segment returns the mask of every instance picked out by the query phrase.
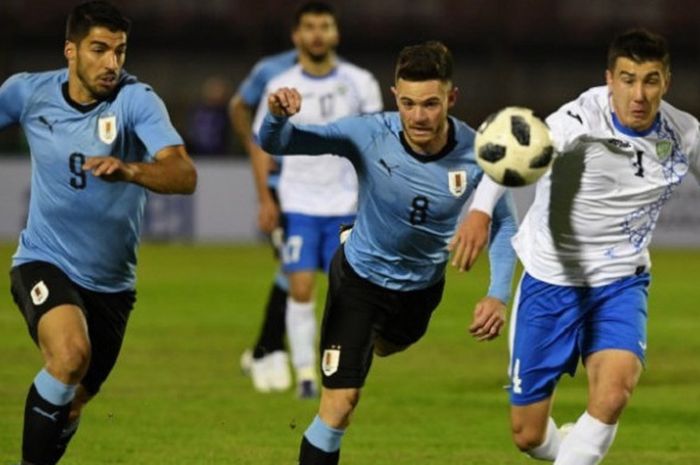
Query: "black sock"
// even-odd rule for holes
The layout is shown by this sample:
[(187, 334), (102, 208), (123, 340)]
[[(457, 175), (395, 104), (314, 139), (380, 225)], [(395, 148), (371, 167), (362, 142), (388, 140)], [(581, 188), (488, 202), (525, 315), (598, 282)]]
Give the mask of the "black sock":
[(71, 422), (67, 422), (60, 435), (53, 453), (51, 456), (52, 463), (57, 463), (64, 454), (68, 445), (70, 441), (77, 431), (80, 422), (80, 418), (78, 418)]
[(300, 446), (299, 461), (299, 465), (337, 465), (339, 462), (339, 450), (331, 453), (325, 452), (313, 446), (304, 435)]
[(284, 337), (286, 326), (286, 311), (287, 291), (281, 288), (276, 282), (270, 291), (266, 308), (265, 316), (259, 337), (253, 352), (253, 357), (257, 359), (276, 351), (284, 350)]
[(55, 461), (52, 458), (61, 433), (66, 424), (71, 407), (71, 401), (62, 406), (54, 405), (41, 397), (33, 383), (26, 398), (23, 437), (23, 461), (36, 465), (54, 465)]

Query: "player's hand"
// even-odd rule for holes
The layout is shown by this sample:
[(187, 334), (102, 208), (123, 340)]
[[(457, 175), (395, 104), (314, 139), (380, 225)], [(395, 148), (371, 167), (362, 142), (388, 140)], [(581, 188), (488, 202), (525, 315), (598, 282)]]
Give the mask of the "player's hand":
[(448, 245), (448, 251), (453, 252), (452, 265), (456, 267), (461, 271), (468, 271), (475, 263), (479, 255), (488, 242), (491, 219), (489, 215), (479, 210), (471, 210), (459, 226), (455, 234)]
[(479, 301), (476, 306), (474, 312), (474, 318), (469, 330), (472, 336), (479, 341), (484, 341), (491, 340), (497, 337), (500, 333), (505, 324), (506, 314), (506, 306), (502, 301), (494, 297), (486, 296)]
[(258, 226), (261, 231), (267, 234), (271, 234), (279, 225), (279, 221), (280, 211), (278, 206), (272, 198), (264, 198), (259, 202), (258, 217)]
[(82, 168), (85, 171), (89, 171), (95, 176), (109, 182), (124, 181), (129, 182), (134, 178), (135, 172), (135, 168), (131, 165), (125, 163), (121, 160), (115, 157), (109, 156), (95, 156), (93, 157), (88, 157)]
[(292, 88), (283, 87), (272, 93), (268, 97), (268, 109), (271, 114), (278, 117), (285, 116), (289, 117), (299, 112), (300, 111), (302, 98), (300, 93), (296, 89)]

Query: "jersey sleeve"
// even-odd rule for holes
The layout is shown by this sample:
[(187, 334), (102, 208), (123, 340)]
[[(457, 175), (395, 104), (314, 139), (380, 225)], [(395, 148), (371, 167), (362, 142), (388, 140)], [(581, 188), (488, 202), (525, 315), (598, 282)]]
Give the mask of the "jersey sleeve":
[(367, 80), (365, 84), (362, 88), (361, 105), (361, 113), (375, 113), (383, 110), (383, 102), (380, 88), (376, 79), (371, 73), (367, 73)]
[(240, 85), (237, 92), (248, 106), (253, 107), (257, 107), (261, 100), (267, 84), (269, 80), (265, 62), (260, 60), (253, 68)]
[(19, 123), (23, 112), (26, 101), (31, 94), (31, 86), (28, 77), (28, 73), (20, 73), (12, 76), (5, 81), (0, 88), (0, 130), (15, 123)]
[(516, 261), (516, 255), (511, 243), (511, 239), (517, 231), (517, 215), (511, 192), (506, 192), (500, 199), (494, 208), (489, 249), (490, 275), (490, 283), (488, 295), (497, 298), (506, 304), (510, 299), (511, 290)]
[(348, 116), (326, 125), (296, 125), (290, 122), (288, 117), (275, 117), (268, 112), (265, 116), (258, 136), (261, 147), (268, 153), (278, 155), (312, 155), (335, 154), (354, 160), (362, 153), (362, 148), (370, 142), (371, 138), (367, 117), (357, 116)]
[(163, 102), (149, 86), (138, 84), (130, 98), (132, 128), (146, 147), (151, 158), (165, 147), (184, 144), (183, 140), (171, 123), (167, 110)]
[(551, 132), (554, 148), (558, 153), (562, 154), (572, 150), (578, 142), (581, 137), (589, 131), (589, 125), (586, 119), (585, 113), (577, 101), (573, 101), (566, 104), (546, 118), (546, 122)]

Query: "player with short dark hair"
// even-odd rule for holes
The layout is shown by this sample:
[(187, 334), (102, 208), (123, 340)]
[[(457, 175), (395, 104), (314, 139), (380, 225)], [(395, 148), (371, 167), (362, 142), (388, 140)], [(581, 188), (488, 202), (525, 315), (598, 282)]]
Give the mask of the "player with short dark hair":
[[(648, 249), (661, 209), (689, 171), (700, 181), (700, 129), (697, 119), (662, 100), (670, 85), (670, 58), (665, 38), (640, 28), (617, 35), (609, 47), (605, 86), (591, 88), (547, 117), (558, 156), (549, 172), (539, 181), (534, 201), (512, 242), (524, 267), (511, 320), (510, 402), (512, 435), (518, 448), (537, 459), (553, 461), (557, 465), (597, 465), (606, 455), (616, 435), (618, 421), (642, 373), (647, 345), (648, 290), (650, 283), (650, 259)], [(562, 374), (574, 375), (580, 359), (584, 363), (588, 380), (588, 400), (586, 409), (564, 437), (551, 417), (554, 390)]]
[[(317, 271), (327, 272), (333, 255), (339, 245), (339, 231), (342, 225), (353, 222), (357, 206), (357, 179), (351, 163), (342, 158), (328, 154), (323, 157), (298, 157), (284, 161), (276, 189), (284, 232), (281, 254), (283, 270), (289, 281), (289, 293), (284, 308), (289, 349), (297, 380), (297, 393), (300, 398), (316, 397), (318, 393), (315, 357), (315, 285)], [(370, 72), (337, 57), (335, 50), (339, 39), (338, 26), (333, 8), (322, 2), (310, 2), (301, 6), (295, 15), (292, 38), (297, 50), (297, 63), (269, 79), (264, 90), (265, 95), (282, 86), (295, 86), (307, 95), (305, 110), (294, 116), (294, 122), (319, 124), (333, 121), (344, 116), (375, 112), (383, 109), (379, 86)], [(282, 339), (283, 331), (274, 331), (281, 312), (272, 312), (269, 304), (263, 331), (253, 353), (251, 372), (254, 387), (262, 392), (284, 390), (290, 380)], [(266, 100), (262, 98), (252, 127), (257, 131), (267, 111)], [(267, 157), (252, 140), (248, 145), (251, 157)], [(259, 197), (270, 196), (268, 192), (261, 192)]]
[(113, 6), (105, 1), (93, 1), (76, 6), (69, 16), (64, 51), (68, 68), (47, 72), (14, 74), (0, 88), (0, 129), (18, 122), (23, 128), (30, 147), (32, 162), (31, 194), (28, 219), (12, 261), (11, 292), (46, 363), (32, 383), (26, 400), (22, 452), (24, 465), (51, 465), (58, 462), (77, 428), (83, 406), (97, 393), (116, 362), (135, 295), (136, 255), (147, 190), (163, 193), (191, 194), (196, 187), (196, 170), (184, 148), (182, 140), (171, 124), (166, 108), (151, 87), (123, 71), (130, 22)]
[[(268, 97), (269, 112), (260, 131), (262, 147), (272, 153), (289, 155), (335, 153), (352, 161), (359, 178), (359, 204), (357, 221), (349, 237), (332, 261), (321, 339), (321, 366), (323, 385), (319, 413), (304, 434), (300, 451), (301, 465), (338, 464), (341, 440), (356, 406), (374, 355), (385, 356), (404, 350), (419, 340), (427, 329), (431, 315), (441, 301), (449, 243), (456, 252), (454, 260), (467, 269), (473, 261), (470, 250), (488, 240), (487, 215), (474, 210), (455, 235), (458, 219), (468, 197), (484, 175), (473, 157), (474, 131), (464, 123), (447, 115), (456, 100), (457, 90), (452, 81), (452, 60), (449, 50), (438, 41), (404, 48), (399, 55), (394, 92), (399, 111), (343, 118), (328, 125), (294, 125), (288, 120), (301, 109), (301, 95), (296, 89), (282, 88)], [(476, 306), (471, 331), (481, 341), (498, 336), (504, 321), (515, 258), (509, 240), (516, 227), (512, 203), (504, 197), (496, 207), (491, 238), (492, 277), (489, 292)]]

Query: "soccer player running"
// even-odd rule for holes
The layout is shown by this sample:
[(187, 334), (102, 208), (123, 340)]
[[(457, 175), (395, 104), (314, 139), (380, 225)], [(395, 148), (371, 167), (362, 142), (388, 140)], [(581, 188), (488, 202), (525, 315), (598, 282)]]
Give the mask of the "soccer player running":
[[(524, 269), (511, 321), (511, 426), (515, 445), (534, 458), (553, 461), (557, 465), (595, 465), (604, 458), (615, 437), (619, 419), (641, 375), (647, 344), (646, 328), (650, 262), (648, 247), (661, 209), (689, 170), (700, 180), (700, 132), (697, 119), (662, 100), (670, 83), (670, 57), (665, 39), (645, 30), (631, 30), (616, 37), (609, 46), (605, 86), (591, 88), (547, 118), (559, 156), (550, 172), (538, 182), (536, 196), (513, 242)], [(580, 357), (588, 374), (588, 401), (586, 410), (563, 438), (550, 414), (554, 389), (562, 373), (574, 374)]]
[(150, 86), (140, 83), (123, 70), (130, 24), (115, 7), (101, 0), (77, 5), (68, 17), (64, 53), (68, 63), (67, 69), (38, 73), (19, 73), (9, 78), (0, 88), (0, 129), (14, 123), (21, 123), (30, 147), (32, 162), (31, 195), (28, 220), (12, 262), (11, 291), (45, 363), (31, 385), (26, 399), (22, 451), (23, 465), (51, 465), (58, 462), (77, 428), (83, 406), (96, 395), (115, 363), (134, 301), (136, 254), (147, 189), (155, 192), (189, 194), (194, 191), (197, 178), (195, 168), (184, 148), (183, 141), (172, 126), (163, 103)]
[[(292, 361), (296, 372), (298, 396), (302, 398), (316, 397), (318, 390), (316, 383), (314, 293), (316, 270), (328, 271), (331, 259), (339, 245), (339, 232), (341, 225), (353, 222), (357, 206), (357, 178), (350, 162), (337, 156), (327, 155), (322, 157), (298, 157), (285, 161), (280, 176), (278, 190), (285, 236), (282, 251), (283, 269), (289, 279), (289, 296), (286, 302), (286, 326)], [(293, 86), (306, 95), (306, 106), (292, 119), (296, 123), (327, 123), (344, 116), (376, 112), (383, 108), (378, 84), (370, 72), (336, 58), (335, 49), (338, 43), (338, 32), (334, 10), (326, 3), (312, 2), (301, 6), (295, 16), (292, 38), (298, 51), (298, 63), (270, 80), (265, 88), (264, 96), (282, 86)], [(254, 386), (260, 386), (259, 367), (267, 362), (274, 371), (267, 376), (271, 388), (278, 390), (279, 371), (286, 365), (285, 353), (277, 351), (261, 358), (255, 358), (251, 368)], [(258, 129), (267, 111), (267, 98), (261, 100), (252, 128)]]
[[(459, 215), (467, 199), (484, 174), (474, 161), (474, 131), (464, 123), (447, 115), (457, 98), (457, 91), (452, 82), (452, 59), (449, 50), (437, 41), (404, 48), (399, 55), (393, 90), (400, 111), (343, 118), (329, 125), (294, 125), (288, 120), (302, 109), (302, 95), (294, 89), (282, 88), (268, 96), (269, 112), (260, 131), (261, 146), (272, 154), (339, 154), (352, 162), (359, 177), (359, 204), (357, 220), (349, 237), (333, 258), (321, 338), (323, 386), (319, 412), (305, 433), (300, 447), (300, 463), (304, 465), (338, 464), (341, 440), (356, 406), (374, 354), (385, 356), (404, 350), (421, 338), (426, 331), (431, 315), (441, 301), (449, 243), (456, 252), (454, 260), (467, 269), (474, 259), (467, 251), (488, 241), (489, 232), (482, 214), (471, 216), (454, 236)], [(491, 285), (487, 295), (476, 304), (471, 331), (479, 340), (496, 338), (504, 322), (505, 304), (508, 300), (515, 257), (509, 242), (516, 226), (511, 200), (504, 198), (496, 205), (491, 238)]]

